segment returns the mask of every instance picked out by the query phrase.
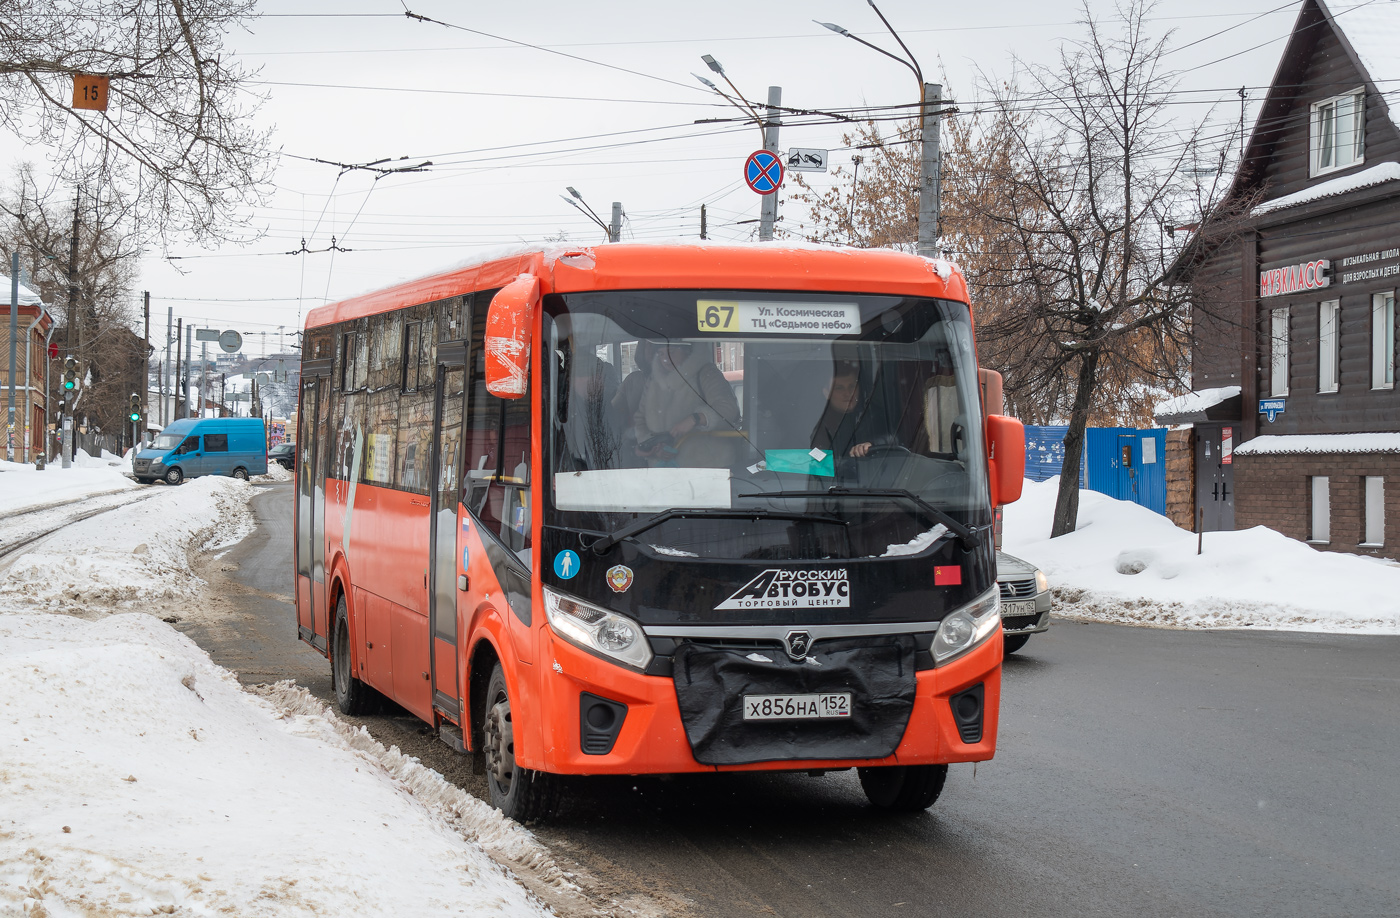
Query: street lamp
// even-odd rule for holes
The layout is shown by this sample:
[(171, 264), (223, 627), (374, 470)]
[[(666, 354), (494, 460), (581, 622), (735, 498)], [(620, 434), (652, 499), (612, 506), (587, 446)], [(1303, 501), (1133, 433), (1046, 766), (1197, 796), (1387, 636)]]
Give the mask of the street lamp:
[(925, 83), (916, 59), (873, 0), (866, 0), (908, 58), (901, 57), (859, 37), (837, 24), (812, 20), (818, 25), (861, 44), (897, 61), (912, 71), (919, 83), (921, 119), (921, 172), (919, 190), (919, 212), (917, 250), (920, 255), (935, 258), (938, 254), (938, 229), (941, 187), (938, 110), (941, 104), (942, 85)]
[(721, 76), (737, 97), (739, 101), (722, 91), (710, 80), (698, 74), (691, 73), (697, 80), (752, 117), (759, 128), (761, 134), (766, 143), (765, 127), (763, 119), (727, 76), (721, 64), (712, 55), (706, 54), (701, 57), (711, 71)]
[(600, 218), (587, 204), (579, 192), (571, 186), (566, 186), (570, 196), (560, 195), (561, 199), (579, 211), (591, 220), (605, 232), (608, 241), (616, 243), (611, 227)]

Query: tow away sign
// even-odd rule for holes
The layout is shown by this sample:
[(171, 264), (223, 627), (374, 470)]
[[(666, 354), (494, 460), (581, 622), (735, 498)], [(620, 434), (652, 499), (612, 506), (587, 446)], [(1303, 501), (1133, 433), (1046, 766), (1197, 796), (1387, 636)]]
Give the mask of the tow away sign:
[(802, 148), (792, 148), (786, 154), (786, 165), (788, 169), (797, 171), (828, 172), (828, 153), (827, 149)]

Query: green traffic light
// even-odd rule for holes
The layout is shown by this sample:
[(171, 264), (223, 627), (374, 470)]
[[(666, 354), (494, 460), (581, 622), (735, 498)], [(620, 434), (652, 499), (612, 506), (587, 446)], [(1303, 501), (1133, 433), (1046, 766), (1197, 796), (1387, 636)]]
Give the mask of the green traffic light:
[(64, 389), (69, 390), (75, 388), (75, 382), (70, 380), (64, 382)]

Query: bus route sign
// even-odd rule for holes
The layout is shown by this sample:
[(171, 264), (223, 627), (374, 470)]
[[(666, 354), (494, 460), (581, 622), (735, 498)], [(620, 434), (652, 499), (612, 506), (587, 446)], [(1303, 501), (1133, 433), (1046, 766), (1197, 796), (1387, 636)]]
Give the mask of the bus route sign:
[(745, 165), (745, 180), (751, 190), (761, 195), (767, 195), (775, 193), (782, 183), (784, 176), (784, 166), (780, 157), (776, 154), (766, 150), (759, 150), (749, 155)]

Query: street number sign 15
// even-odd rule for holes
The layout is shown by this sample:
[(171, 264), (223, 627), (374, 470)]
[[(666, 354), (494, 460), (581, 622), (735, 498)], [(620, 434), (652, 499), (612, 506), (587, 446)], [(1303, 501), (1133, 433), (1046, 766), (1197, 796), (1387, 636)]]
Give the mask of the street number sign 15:
[(108, 77), (95, 75), (75, 74), (74, 78), (72, 108), (103, 111), (108, 109), (109, 85), (110, 81)]

